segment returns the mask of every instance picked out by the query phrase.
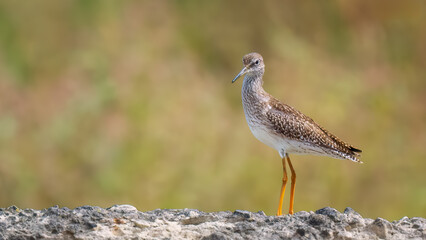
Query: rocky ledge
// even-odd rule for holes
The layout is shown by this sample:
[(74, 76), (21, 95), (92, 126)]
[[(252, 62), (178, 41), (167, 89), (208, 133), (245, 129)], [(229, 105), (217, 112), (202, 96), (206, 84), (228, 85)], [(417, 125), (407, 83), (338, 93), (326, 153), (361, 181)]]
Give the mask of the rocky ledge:
[(169, 209), (160, 209), (147, 212), (139, 212), (135, 207), (128, 205), (116, 205), (106, 209), (90, 206), (84, 206), (73, 209), (54, 207), (42, 210), (20, 209), (14, 206), (0, 209), (0, 239), (213, 239), (337, 239), (426, 239), (426, 219), (418, 217), (409, 218), (405, 217), (397, 221), (390, 222), (382, 218), (372, 219), (365, 218), (350, 208), (346, 208), (342, 214), (335, 209), (328, 207), (312, 212), (298, 212), (293, 215), (277, 216), (267, 216), (262, 212), (255, 213), (241, 210), (207, 213), (192, 209), (175, 210)]

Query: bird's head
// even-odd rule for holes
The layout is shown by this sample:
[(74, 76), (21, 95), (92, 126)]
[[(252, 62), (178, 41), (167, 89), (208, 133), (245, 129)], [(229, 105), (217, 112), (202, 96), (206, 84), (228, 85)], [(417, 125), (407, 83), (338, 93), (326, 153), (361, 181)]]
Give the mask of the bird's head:
[(265, 65), (264, 64), (262, 56), (260, 54), (253, 52), (255, 53), (250, 53), (245, 55), (242, 60), (243, 62), (244, 67), (243, 68), (239, 73), (232, 81), (233, 84), (240, 76), (241, 76), (247, 73), (258, 73), (263, 74)]

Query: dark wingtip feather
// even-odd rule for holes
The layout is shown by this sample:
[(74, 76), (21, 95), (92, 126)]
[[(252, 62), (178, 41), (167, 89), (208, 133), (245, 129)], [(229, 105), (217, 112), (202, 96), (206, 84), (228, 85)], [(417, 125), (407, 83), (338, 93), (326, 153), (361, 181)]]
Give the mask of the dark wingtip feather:
[(363, 151), (354, 147), (350, 146), (350, 148), (349, 149), (354, 152), (360, 153)]

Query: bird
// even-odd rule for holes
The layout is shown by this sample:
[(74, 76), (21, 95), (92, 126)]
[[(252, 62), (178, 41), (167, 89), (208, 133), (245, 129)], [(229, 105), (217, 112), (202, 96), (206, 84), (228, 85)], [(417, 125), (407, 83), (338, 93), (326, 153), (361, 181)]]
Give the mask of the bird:
[(264, 144), (277, 150), (281, 158), (283, 171), (283, 175), (278, 207), (277, 216), (282, 215), (282, 205), (288, 178), (286, 167), (286, 162), (288, 163), (291, 173), (291, 185), (289, 214), (294, 214), (294, 197), (296, 178), (296, 174), (288, 154), (298, 154), (319, 155), (361, 163), (360, 159), (362, 150), (359, 149), (343, 141), (322, 127), (309, 117), (292, 107), (279, 101), (263, 89), (263, 77), (265, 70), (265, 65), (262, 57), (259, 53), (253, 52), (245, 55), (242, 59), (243, 68), (232, 81), (233, 84), (239, 77), (244, 76), (241, 93), (242, 97), (242, 104), (247, 123), (253, 135)]

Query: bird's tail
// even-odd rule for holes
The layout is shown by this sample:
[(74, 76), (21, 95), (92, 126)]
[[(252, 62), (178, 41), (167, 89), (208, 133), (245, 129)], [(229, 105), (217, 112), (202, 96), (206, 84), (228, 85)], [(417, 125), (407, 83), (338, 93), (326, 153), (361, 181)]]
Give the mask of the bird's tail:
[(359, 163), (364, 163), (359, 159), (361, 156), (362, 150), (359, 149), (352, 146), (348, 146), (347, 151), (348, 149), (347, 157), (345, 157), (352, 161)]

